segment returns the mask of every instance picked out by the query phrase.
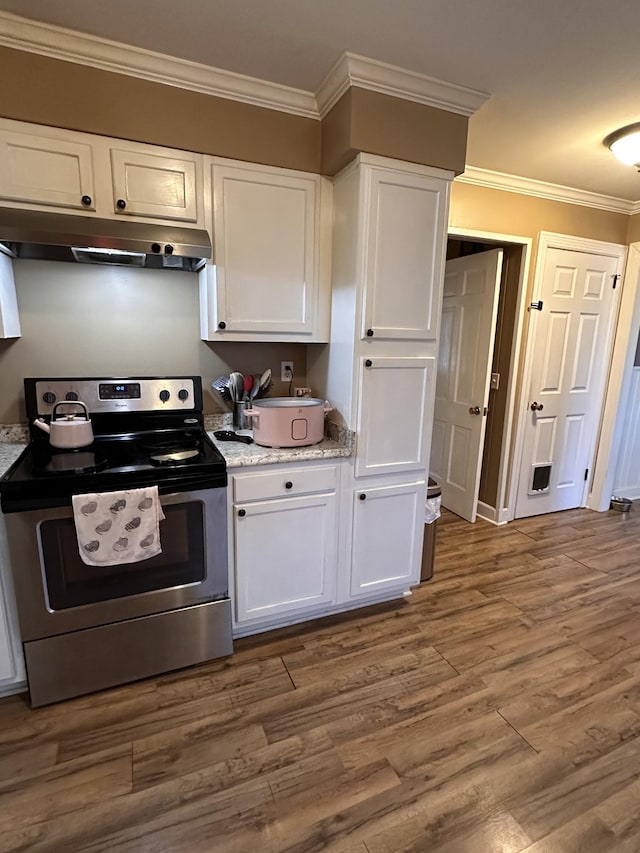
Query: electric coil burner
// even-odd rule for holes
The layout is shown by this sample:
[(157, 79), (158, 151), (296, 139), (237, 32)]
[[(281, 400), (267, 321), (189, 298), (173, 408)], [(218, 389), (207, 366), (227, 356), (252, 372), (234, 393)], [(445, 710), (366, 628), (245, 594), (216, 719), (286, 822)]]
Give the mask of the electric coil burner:
[[(32, 706), (41, 705), (215, 658), (232, 653), (230, 604), (227, 578), (226, 463), (204, 431), (201, 377), (133, 377), (129, 378), (25, 379), (25, 403), (30, 425), (37, 416), (50, 419), (55, 402), (82, 400), (90, 412), (94, 435), (93, 445), (74, 450), (51, 448), (47, 435), (32, 425), (29, 445), (0, 481), (0, 504), (6, 519)], [(160, 522), (161, 554), (139, 562), (107, 566), (88, 566), (80, 559), (71, 505), (72, 495), (130, 490), (157, 484), (166, 520)]]

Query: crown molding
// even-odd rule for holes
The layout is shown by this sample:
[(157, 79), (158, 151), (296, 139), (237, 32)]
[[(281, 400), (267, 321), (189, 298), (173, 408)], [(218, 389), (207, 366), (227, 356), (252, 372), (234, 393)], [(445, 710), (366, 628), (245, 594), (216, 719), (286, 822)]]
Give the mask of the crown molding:
[(478, 110), (491, 95), (487, 93), (449, 83), (392, 65), (345, 51), (334, 65), (316, 93), (317, 104), (321, 118), (325, 115), (351, 86), (359, 87), (466, 116), (470, 116)]
[(57, 59), (275, 110), (314, 119), (322, 118), (350, 86), (356, 86), (411, 101), (468, 116), (472, 115), (490, 97), (486, 93), (451, 84), (351, 53), (344, 53), (330, 71), (317, 93), (286, 86), (151, 51), (0, 11), (0, 45)]
[(0, 11), (0, 45), (62, 60), (219, 97), (315, 119), (319, 118), (315, 97), (312, 93), (154, 52), (37, 21)]
[(628, 215), (640, 213), (640, 201), (636, 202), (556, 184), (526, 178), (467, 165), (463, 174), (455, 178), (456, 182), (463, 183), (522, 194), (544, 199), (575, 204)]

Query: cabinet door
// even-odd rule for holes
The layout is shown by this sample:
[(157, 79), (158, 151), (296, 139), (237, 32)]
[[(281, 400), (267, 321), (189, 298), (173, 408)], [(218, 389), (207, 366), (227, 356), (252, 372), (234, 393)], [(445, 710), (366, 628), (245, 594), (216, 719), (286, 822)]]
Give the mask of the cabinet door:
[(336, 592), (337, 543), (336, 504), (335, 493), (320, 495), (259, 502), (234, 507), (236, 610), (236, 619), (240, 623), (317, 607), (334, 601)]
[(413, 470), (426, 470), (427, 466), (432, 419), (434, 393), (435, 357), (405, 358), (373, 357), (361, 359), (357, 454), (355, 468), (356, 476), (391, 473)]
[(408, 484), (365, 488), (354, 492), (350, 594), (355, 597), (376, 594), (388, 587), (408, 586), (419, 581), (424, 517), (425, 493), (425, 481), (419, 481)]
[(13, 686), (25, 680), (24, 663), (22, 657), (19, 633), (17, 627), (15, 597), (10, 572), (9, 558), (4, 519), (0, 515), (0, 692), (7, 692)]
[(374, 168), (367, 171), (368, 199), (365, 256), (363, 326), (361, 332), (363, 338), (434, 340), (437, 336), (440, 307), (448, 209), (448, 182), (437, 178)]
[(224, 335), (235, 332), (262, 333), (267, 339), (276, 332), (312, 336), (318, 282), (317, 277), (319, 202), (319, 177), (293, 175), (286, 170), (254, 169), (215, 165), (213, 171), (214, 223), (216, 270), (217, 315), (214, 324), (223, 323)]
[(12, 259), (0, 249), (0, 338), (13, 338), (21, 336), (21, 331), (18, 310)]
[(178, 158), (122, 148), (111, 148), (111, 159), (114, 213), (189, 222), (196, 222), (198, 218), (196, 184), (196, 162), (194, 157)]
[(8, 620), (6, 610), (6, 606), (2, 592), (2, 585), (0, 581), (0, 689), (4, 686), (3, 682), (10, 682), (16, 679), (17, 673), (13, 653)]
[(91, 146), (80, 142), (61, 139), (51, 136), (17, 132), (3, 128), (0, 132), (0, 198), (12, 201), (76, 209), (95, 210), (93, 159)]

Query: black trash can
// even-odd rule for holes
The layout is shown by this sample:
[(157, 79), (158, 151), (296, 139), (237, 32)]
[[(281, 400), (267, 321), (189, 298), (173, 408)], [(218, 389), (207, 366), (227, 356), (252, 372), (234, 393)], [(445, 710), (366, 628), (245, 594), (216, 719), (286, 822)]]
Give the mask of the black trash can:
[[(425, 523), (420, 581), (429, 580), (433, 575), (437, 526), (437, 518), (429, 523)], [(441, 497), (441, 490), (439, 485), (433, 478), (429, 477), (427, 491), (427, 498)]]

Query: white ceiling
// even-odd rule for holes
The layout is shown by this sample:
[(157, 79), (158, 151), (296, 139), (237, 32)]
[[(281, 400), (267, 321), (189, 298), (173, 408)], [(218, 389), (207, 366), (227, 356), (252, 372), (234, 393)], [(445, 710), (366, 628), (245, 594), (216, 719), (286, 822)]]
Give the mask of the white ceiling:
[(640, 172), (618, 163), (602, 144), (604, 136), (621, 126), (640, 120), (640, 47), (640, 2), (633, 0), (413, 0), (178, 0), (2, 0), (0, 10), (265, 80), (315, 92), (337, 59), (345, 50), (463, 86), (491, 93), (491, 99), (471, 118), (467, 162), (471, 166), (572, 187), (632, 201), (640, 200)]

